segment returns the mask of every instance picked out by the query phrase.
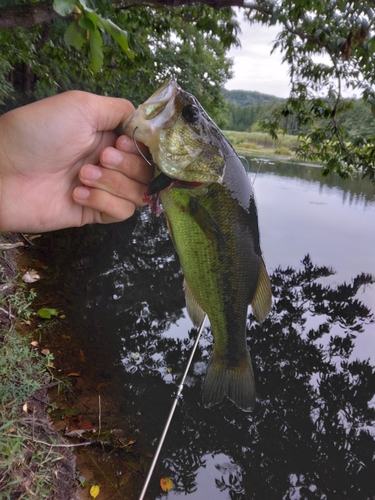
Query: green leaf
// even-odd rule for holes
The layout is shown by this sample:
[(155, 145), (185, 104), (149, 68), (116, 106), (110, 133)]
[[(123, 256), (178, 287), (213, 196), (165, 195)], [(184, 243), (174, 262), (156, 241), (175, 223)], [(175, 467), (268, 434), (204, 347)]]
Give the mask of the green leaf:
[(78, 50), (81, 50), (82, 46), (86, 42), (85, 31), (79, 24), (75, 19), (68, 27), (64, 35), (64, 40), (66, 45), (70, 45), (74, 47)]
[(96, 74), (102, 67), (103, 63), (102, 38), (99, 31), (96, 29), (89, 32), (90, 56), (91, 67)]
[(50, 319), (54, 316), (58, 316), (59, 312), (55, 309), (51, 308), (42, 308), (37, 311), (37, 315), (41, 318), (46, 319)]
[(89, 11), (91, 12), (92, 10), (87, 4), (86, 0), (79, 0), (81, 1), (77, 2), (79, 6), (82, 9), (80, 10), (84, 10), (88, 12)]
[(79, 25), (84, 29), (90, 31), (90, 32), (96, 29), (98, 23), (93, 20), (92, 16), (89, 15), (84, 11), (80, 17), (79, 21)]
[(75, 0), (54, 0), (53, 3), (53, 8), (58, 14), (62, 16), (66, 16), (72, 12), (75, 2)]
[(129, 49), (128, 42), (128, 35), (126, 31), (122, 29), (110, 20), (100, 17), (100, 27), (106, 31), (120, 46), (130, 59), (134, 59), (134, 53)]

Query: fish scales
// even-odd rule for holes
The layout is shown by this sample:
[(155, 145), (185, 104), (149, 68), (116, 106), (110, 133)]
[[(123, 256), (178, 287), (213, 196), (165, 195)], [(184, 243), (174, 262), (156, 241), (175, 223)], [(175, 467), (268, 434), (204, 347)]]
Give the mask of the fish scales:
[(248, 305), (252, 304), (254, 314), (261, 322), (268, 313), (271, 303), (271, 289), (260, 246), (257, 212), (252, 187), (241, 161), (228, 140), (210, 119), (194, 96), (182, 90), (174, 80), (169, 80), (122, 125), (120, 130), (146, 144), (149, 148), (156, 166), (155, 181), (151, 181), (150, 194), (160, 173), (171, 178), (171, 184), (160, 192), (160, 199), (165, 211), (169, 231), (179, 257), (184, 276), (187, 310), (195, 326), (199, 324), (206, 312), (209, 318), (214, 339), (214, 345), (202, 391), (203, 403), (208, 407), (221, 402), (226, 396), (246, 412), (254, 405), (256, 392), (252, 366), (246, 340), (246, 325)]

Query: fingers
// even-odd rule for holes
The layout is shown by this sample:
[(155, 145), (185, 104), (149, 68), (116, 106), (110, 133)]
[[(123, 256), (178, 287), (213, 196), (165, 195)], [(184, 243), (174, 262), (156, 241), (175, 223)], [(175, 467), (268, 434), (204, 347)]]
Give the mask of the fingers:
[(129, 200), (137, 206), (144, 206), (143, 198), (147, 188), (147, 183), (133, 179), (120, 171), (99, 166), (91, 165), (85, 165), (80, 169), (79, 177), (83, 185), (89, 188), (94, 188), (100, 190), (117, 197)]
[[(83, 211), (82, 221), (82, 225), (93, 222), (100, 223), (110, 223), (122, 221), (132, 216), (134, 213), (136, 206), (132, 201), (114, 196), (107, 192), (100, 189), (91, 188), (91, 189), (84, 186), (79, 186), (73, 190), (73, 198), (75, 202), (90, 210), (87, 212)], [(92, 216), (92, 212), (94, 212), (94, 216)]]
[(116, 148), (121, 151), (130, 153), (139, 154), (143, 155), (143, 157), (150, 158), (149, 152), (147, 147), (141, 142), (137, 142), (137, 147), (135, 144), (134, 140), (125, 135), (121, 135), (116, 142)]
[(85, 164), (79, 172), (79, 178), (83, 186), (76, 187), (73, 192), (73, 198), (76, 203), (100, 213), (101, 220), (97, 222), (111, 222), (123, 220), (133, 215), (135, 208), (146, 205), (143, 201), (148, 184), (152, 176), (152, 168), (139, 154), (132, 140), (122, 135), (117, 141), (116, 145), (119, 149), (108, 147), (103, 150), (100, 157), (101, 165)]
[(100, 162), (102, 166), (107, 168), (107, 170), (120, 172), (124, 175), (137, 181), (146, 184), (150, 181), (153, 173), (153, 169), (139, 154), (129, 153), (124, 153), (115, 148), (107, 147), (102, 152), (100, 158)]

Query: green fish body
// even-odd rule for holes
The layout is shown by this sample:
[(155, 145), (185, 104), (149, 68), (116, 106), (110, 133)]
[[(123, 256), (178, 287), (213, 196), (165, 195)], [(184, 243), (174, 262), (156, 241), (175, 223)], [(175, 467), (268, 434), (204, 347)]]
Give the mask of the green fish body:
[(122, 125), (120, 130), (149, 146), (156, 168), (156, 175), (150, 186), (151, 195), (160, 188), (163, 176), (169, 185), (160, 191), (160, 199), (165, 212), (169, 231), (179, 257), (184, 276), (186, 304), (189, 315), (194, 325), (199, 326), (206, 312), (210, 321), (214, 340), (213, 353), (209, 362), (202, 392), (203, 402), (208, 407), (221, 402), (225, 396), (246, 412), (255, 404), (255, 382), (246, 337), (247, 310), (250, 303), (257, 319), (262, 322), (271, 307), (271, 285), (261, 253), (257, 213), (252, 187), (242, 163), (229, 142), (208, 116), (194, 96), (182, 90), (174, 80), (169, 80)]

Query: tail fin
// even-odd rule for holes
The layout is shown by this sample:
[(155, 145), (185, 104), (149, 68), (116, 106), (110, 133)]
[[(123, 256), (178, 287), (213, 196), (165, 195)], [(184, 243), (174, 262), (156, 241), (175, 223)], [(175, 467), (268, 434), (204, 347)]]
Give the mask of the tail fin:
[(202, 397), (205, 407), (210, 407), (221, 402), (226, 396), (240, 408), (244, 411), (250, 411), (254, 405), (256, 395), (255, 382), (249, 352), (237, 367), (227, 367), (221, 362), (214, 361), (214, 354), (211, 358), (208, 365), (207, 374), (203, 386), (202, 393)]

